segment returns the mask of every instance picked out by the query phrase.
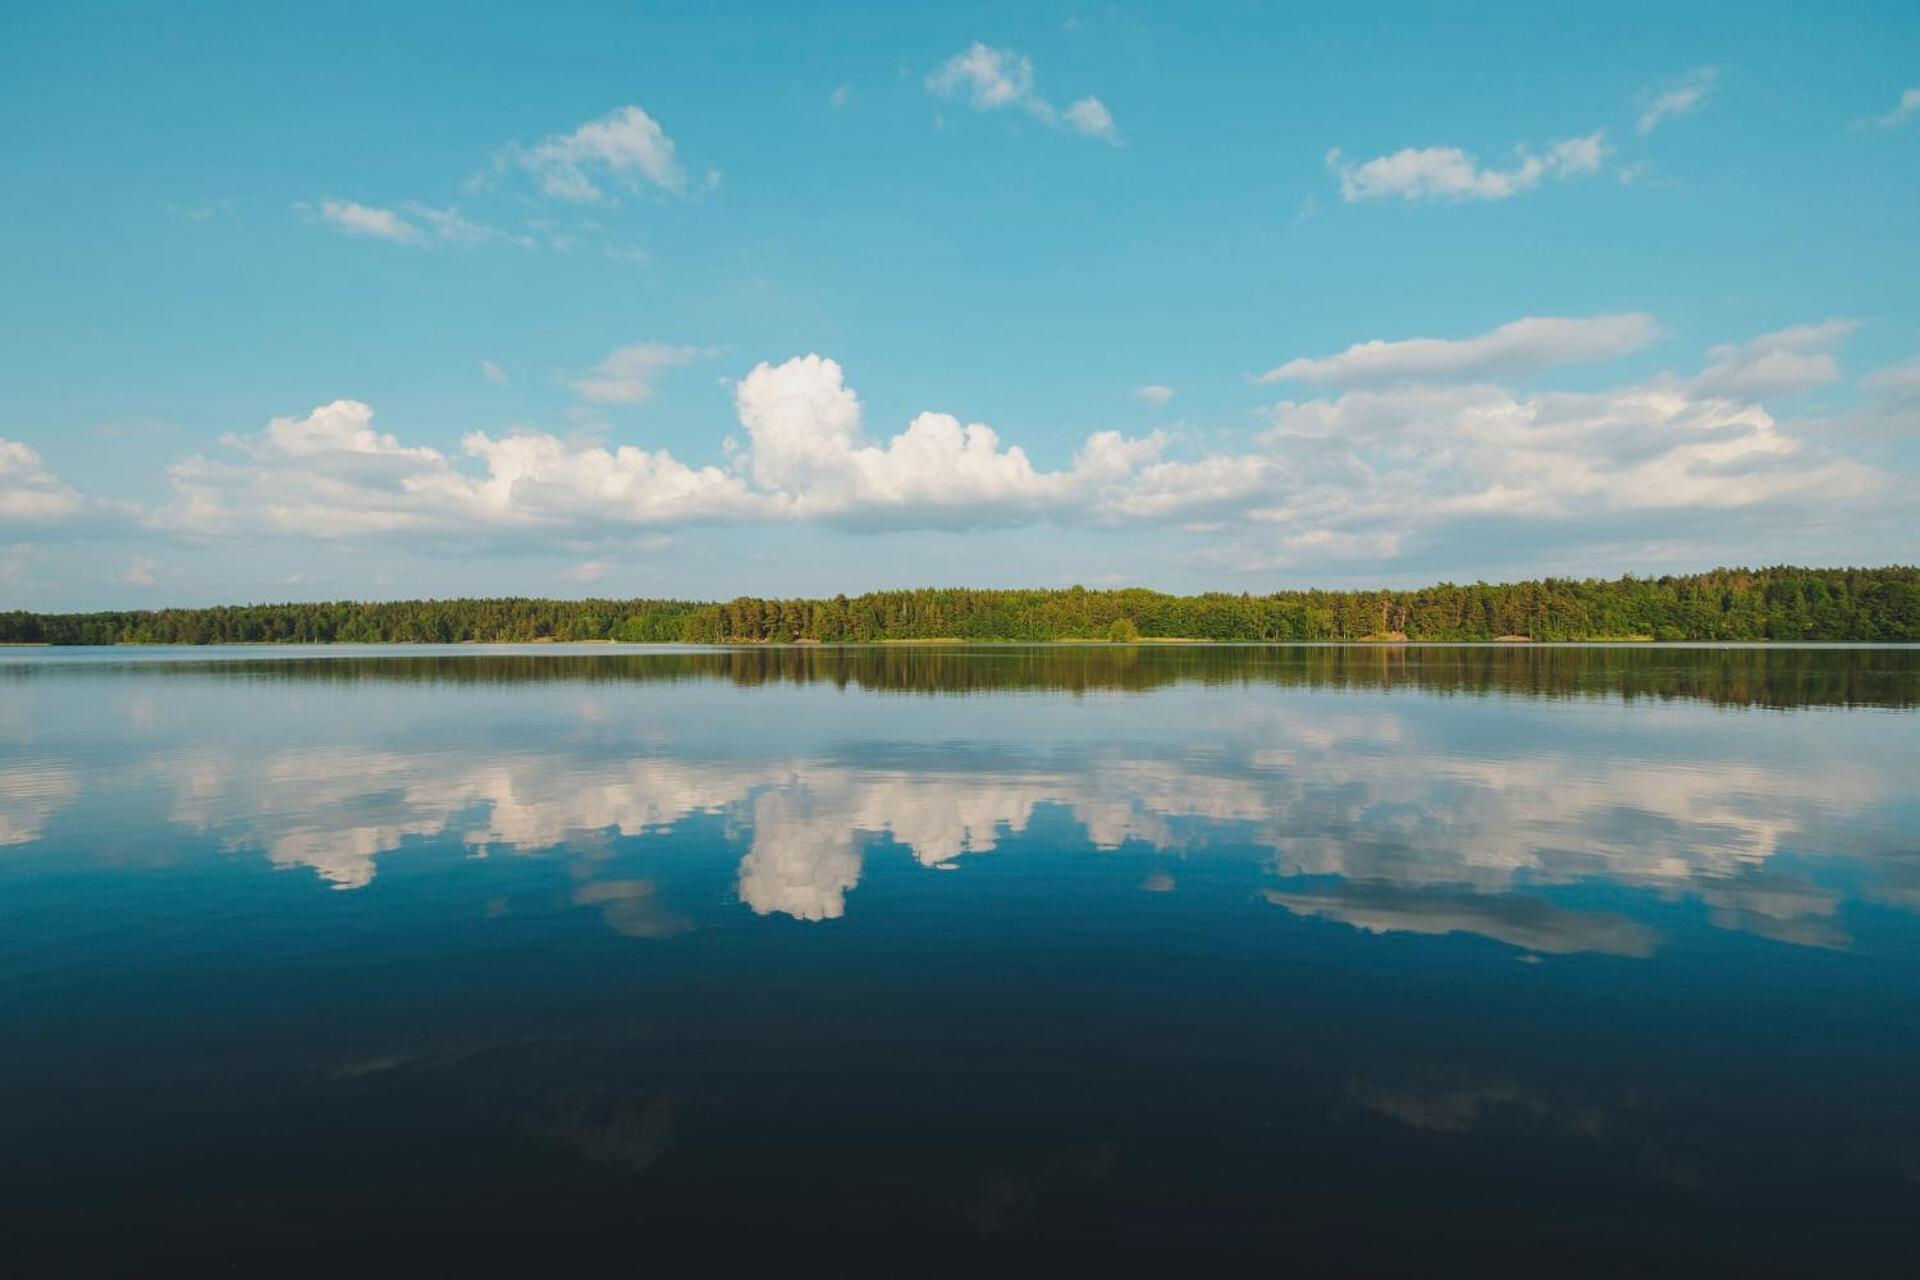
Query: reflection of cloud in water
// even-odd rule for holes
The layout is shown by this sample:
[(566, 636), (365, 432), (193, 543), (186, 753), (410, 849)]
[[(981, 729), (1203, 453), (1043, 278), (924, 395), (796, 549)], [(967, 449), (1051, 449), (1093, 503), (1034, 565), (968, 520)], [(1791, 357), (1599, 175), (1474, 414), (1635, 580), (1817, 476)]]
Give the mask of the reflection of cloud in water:
[(1801, 881), (1759, 872), (1703, 883), (1698, 894), (1711, 909), (1710, 919), (1718, 927), (1747, 932), (1789, 944), (1830, 949), (1846, 949), (1850, 936), (1833, 921), (1841, 901), (1839, 893)]
[(1459, 932), (1472, 933), (1530, 951), (1554, 954), (1585, 952), (1640, 957), (1652, 955), (1656, 941), (1650, 929), (1613, 914), (1574, 912), (1539, 898), (1517, 895), (1480, 895), (1467, 892), (1425, 889), (1409, 890), (1387, 884), (1356, 882), (1317, 892), (1264, 891), (1267, 900), (1299, 916), (1333, 920), (1369, 933), (1407, 933), (1437, 935)]
[(78, 779), (72, 771), (61, 766), (41, 764), (0, 769), (0, 846), (24, 844), (37, 839), (52, 816), (72, 802), (80, 792)]
[(571, 1089), (551, 1098), (527, 1121), (527, 1129), (540, 1138), (572, 1149), (589, 1161), (621, 1166), (632, 1172), (641, 1172), (658, 1160), (671, 1144), (678, 1107), (674, 1097), (664, 1094), (645, 1099), (596, 1087)]
[(1606, 1130), (1605, 1113), (1593, 1107), (1549, 1101), (1505, 1079), (1450, 1088), (1398, 1087), (1360, 1081), (1350, 1082), (1346, 1096), (1348, 1103), (1422, 1131), (1447, 1134), (1465, 1133), (1496, 1120), (1513, 1122), (1566, 1137), (1600, 1138)]
[[(413, 840), (456, 840), (473, 851), (535, 851), (582, 844), (602, 832), (631, 837), (672, 830), (694, 815), (720, 815), (750, 839), (738, 872), (739, 899), (752, 911), (820, 921), (843, 915), (871, 843), (891, 840), (924, 866), (949, 868), (1029, 830), (1040, 807), (1065, 809), (1094, 848), (1195, 849), (1212, 840), (1270, 848), (1282, 876), (1335, 876), (1358, 885), (1337, 896), (1283, 893), (1275, 901), (1379, 931), (1477, 931), (1531, 949), (1644, 954), (1652, 942), (1610, 917), (1582, 917), (1537, 903), (1532, 917), (1515, 910), (1538, 887), (1599, 880), (1702, 901), (1713, 924), (1802, 945), (1845, 946), (1840, 894), (1766, 865), (1784, 849), (1876, 854), (1863, 862), (1862, 897), (1920, 906), (1920, 868), (1860, 836), (1893, 793), (1887, 764), (1860, 753), (1812, 768), (1671, 746), (1672, 760), (1609, 750), (1604, 734), (1568, 751), (1519, 753), (1426, 740), (1452, 727), (1380, 707), (1232, 708), (1214, 700), (1199, 709), (1204, 738), (1163, 754), (1103, 740), (1021, 757), (1017, 748), (938, 758), (945, 767), (863, 766), (830, 756), (718, 759), (521, 752), (301, 750), (251, 756), (191, 750), (154, 755), (128, 775), (170, 782), (173, 821), (286, 866), (308, 866), (340, 890), (371, 884), (378, 858)], [(48, 765), (26, 783), (18, 770), (0, 774), (0, 842), (32, 839), (51, 812), (77, 795), (76, 775)], [(653, 910), (651, 896), (634, 893), (620, 910)], [(666, 927), (627, 916), (629, 931)], [(1155, 733), (1178, 733), (1184, 725), (1170, 718)], [(595, 902), (614, 920), (615, 899)]]
[(617, 933), (634, 938), (663, 938), (676, 936), (692, 929), (692, 922), (668, 910), (658, 897), (653, 883), (645, 878), (588, 881), (577, 888), (571, 898), (575, 905), (599, 907), (604, 922)]
[(846, 892), (858, 884), (863, 859), (843, 813), (830, 808), (822, 812), (811, 793), (795, 788), (759, 795), (753, 806), (754, 843), (739, 865), (739, 891), (742, 901), (758, 914), (782, 913), (807, 921), (835, 920), (844, 914)]

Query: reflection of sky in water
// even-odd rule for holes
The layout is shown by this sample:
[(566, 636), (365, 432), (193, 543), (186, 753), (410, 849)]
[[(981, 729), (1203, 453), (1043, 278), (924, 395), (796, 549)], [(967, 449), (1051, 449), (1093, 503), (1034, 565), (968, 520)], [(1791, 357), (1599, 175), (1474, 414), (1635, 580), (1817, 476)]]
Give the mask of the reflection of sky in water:
[[(671, 936), (700, 926), (703, 911), (673, 903), (673, 867), (646, 868), (648, 841), (697, 828), (708, 857), (734, 860), (737, 900), (753, 913), (822, 922), (845, 916), (873, 859), (908, 857), (926, 871), (924, 894), (979, 855), (1018, 856), (1040, 813), (1064, 816), (1051, 841), (1093, 856), (1123, 848), (1164, 857), (1143, 888), (1175, 893), (1174, 859), (1231, 859), (1258, 869), (1260, 895), (1284, 911), (1377, 934), (1478, 934), (1530, 952), (1649, 956), (1659, 931), (1631, 918), (1637, 899), (1615, 897), (1603, 912), (1560, 899), (1584, 885), (1702, 904), (1712, 924), (1806, 947), (1848, 947), (1848, 902), (1920, 905), (1912, 800), (1913, 716), (1899, 712), (1727, 710), (1703, 701), (1564, 701), (1168, 683), (1144, 693), (1023, 691), (960, 698), (886, 697), (824, 684), (739, 687), (713, 682), (495, 684), (452, 688), (380, 681), (334, 685), (134, 668), (14, 683), (6, 725), (16, 762), (0, 769), (0, 844), (129, 850), (154, 823), (176, 832), (175, 857), (216, 850), (309, 871), (336, 891), (362, 891), (409, 849), (457, 847), (474, 856), (580, 856), (574, 899), (634, 936)], [(640, 873), (608, 860), (609, 841), (639, 861)]]
[(317, 1267), (400, 1223), (414, 1241), (385, 1256), (424, 1272), (632, 1267), (636, 1240), (683, 1272), (784, 1268), (895, 1275), (929, 1255), (963, 1274), (1134, 1263), (1177, 1241), (1169, 1267), (1403, 1273), (1443, 1257), (1568, 1270), (1557, 1225), (1578, 1220), (1595, 1261), (1685, 1260), (1688, 1270), (1883, 1273), (1913, 1250), (1920, 1135), (1909, 1101), (1920, 1032), (1920, 830), (1914, 677), (1884, 654), (1741, 675), (1736, 687), (1655, 651), (1535, 678), (1553, 655), (1445, 656), (1375, 652), (1291, 659), (1278, 651), (1017, 655), (865, 657), (843, 688), (832, 655), (749, 655), (740, 669), (697, 665), (433, 667), (430, 679), (342, 656), (293, 668), (155, 669), (75, 656), (55, 675), (0, 658), (0, 1194), (59, 1266), (95, 1246), (104, 1273), (136, 1273), (115, 1241), (244, 1242), (264, 1259), (297, 1237)]

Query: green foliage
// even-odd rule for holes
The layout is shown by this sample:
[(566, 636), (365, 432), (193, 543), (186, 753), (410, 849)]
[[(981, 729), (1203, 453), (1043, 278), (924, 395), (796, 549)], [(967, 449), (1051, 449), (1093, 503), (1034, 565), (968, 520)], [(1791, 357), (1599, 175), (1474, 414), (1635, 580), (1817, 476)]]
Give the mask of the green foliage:
[(499, 599), (370, 603), (340, 602), (68, 614), (0, 613), (0, 642), (67, 644), (163, 643), (502, 642), (605, 640), (650, 643), (855, 643), (944, 639), (1005, 641), (1183, 639), (1235, 642), (1349, 641), (1399, 633), (1414, 641), (1484, 641), (1518, 635), (1541, 641), (1640, 638), (1704, 641), (1920, 641), (1920, 567), (1873, 569), (1722, 569), (1694, 575), (1599, 580), (1548, 579), (1507, 584), (1438, 585), (1409, 591), (1304, 591), (1176, 596), (1136, 588), (1105, 591), (922, 589), (816, 599), (738, 598), (728, 602)]

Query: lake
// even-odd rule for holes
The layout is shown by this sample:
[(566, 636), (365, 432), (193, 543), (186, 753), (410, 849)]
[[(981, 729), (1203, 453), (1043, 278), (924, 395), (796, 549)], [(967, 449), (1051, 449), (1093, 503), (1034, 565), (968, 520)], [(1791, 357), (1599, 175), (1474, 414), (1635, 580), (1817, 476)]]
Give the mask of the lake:
[(547, 647), (0, 650), (0, 1262), (11, 1275), (228, 1266), (244, 1274), (370, 1269), (465, 1275), (581, 1265), (639, 1273), (962, 1274), (1158, 1269), (1388, 1273), (1467, 1265), (1580, 1272), (1905, 1273), (1920, 1240), (1920, 649), (1673, 647), (932, 647), (677, 650)]

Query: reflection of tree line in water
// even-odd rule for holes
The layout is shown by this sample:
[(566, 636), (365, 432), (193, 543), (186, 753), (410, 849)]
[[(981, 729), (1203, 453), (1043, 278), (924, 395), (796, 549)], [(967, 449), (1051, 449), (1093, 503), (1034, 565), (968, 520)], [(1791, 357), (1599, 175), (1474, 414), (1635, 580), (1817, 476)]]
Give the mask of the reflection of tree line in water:
[[(1150, 646), (1056, 647), (763, 647), (671, 653), (397, 654), (138, 663), (142, 672), (338, 683), (377, 681), (465, 684), (726, 681), (737, 685), (816, 684), (928, 695), (1019, 691), (1147, 691), (1184, 683), (1366, 690), (1412, 688), (1426, 692), (1545, 697), (1685, 698), (1725, 705), (1910, 707), (1920, 704), (1920, 649), (1652, 649), (1637, 647), (1478, 647), (1373, 645), (1276, 647)], [(88, 664), (16, 665), (15, 676), (101, 670)]]

